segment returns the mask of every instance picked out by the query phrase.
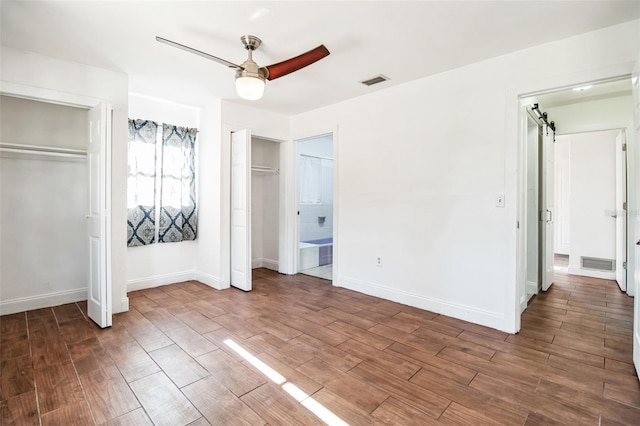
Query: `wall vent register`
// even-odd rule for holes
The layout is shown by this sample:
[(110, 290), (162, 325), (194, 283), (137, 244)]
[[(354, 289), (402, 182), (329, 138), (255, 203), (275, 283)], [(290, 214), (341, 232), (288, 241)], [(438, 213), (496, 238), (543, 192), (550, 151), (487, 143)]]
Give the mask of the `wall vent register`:
[(589, 257), (581, 257), (581, 269), (587, 269), (603, 271), (614, 272), (615, 270), (615, 260), (611, 259), (605, 259)]

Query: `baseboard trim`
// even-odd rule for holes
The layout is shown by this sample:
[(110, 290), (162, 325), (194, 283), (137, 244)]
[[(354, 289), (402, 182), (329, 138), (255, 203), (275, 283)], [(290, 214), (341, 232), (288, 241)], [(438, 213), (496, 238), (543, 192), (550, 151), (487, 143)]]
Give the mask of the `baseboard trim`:
[(254, 259), (252, 262), (252, 269), (259, 268), (266, 268), (271, 270), (278, 271), (279, 269), (279, 261), (263, 258), (259, 258), (261, 259)]
[(229, 288), (229, 284), (225, 286), (222, 279), (206, 273), (200, 271), (196, 271), (196, 275), (195, 279), (200, 282), (215, 289), (220, 290), (224, 289)]
[(635, 366), (636, 372), (636, 373), (640, 372), (640, 334), (638, 334), (637, 330), (633, 332), (633, 362)]
[(129, 292), (151, 288), (196, 279), (197, 272), (194, 270), (188, 270), (175, 273), (158, 275), (143, 278), (128, 280), (127, 283), (127, 292)]
[(582, 269), (582, 268), (570, 265), (567, 270), (568, 275), (575, 275), (596, 278), (611, 280), (616, 280), (615, 272), (609, 272), (593, 270)]
[(509, 325), (505, 324), (504, 316), (500, 313), (488, 311), (464, 305), (449, 302), (434, 298), (424, 296), (348, 277), (340, 276), (334, 285), (407, 305), (478, 324), (500, 330), (507, 331)]
[(86, 300), (88, 288), (81, 288), (26, 297), (0, 301), (0, 315), (10, 314), (54, 306)]
[(535, 282), (527, 281), (526, 286), (526, 290), (527, 294), (537, 294), (539, 290), (538, 289), (538, 284)]
[(129, 310), (129, 298), (127, 297), (123, 297), (121, 300), (120, 310), (118, 312), (114, 312), (115, 315), (115, 313), (128, 312)]

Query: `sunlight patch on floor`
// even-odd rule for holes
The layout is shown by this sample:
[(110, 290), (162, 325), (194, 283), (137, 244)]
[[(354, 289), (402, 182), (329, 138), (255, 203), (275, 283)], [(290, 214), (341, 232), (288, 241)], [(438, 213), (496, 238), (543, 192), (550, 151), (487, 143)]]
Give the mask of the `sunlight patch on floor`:
[(265, 363), (247, 351), (232, 340), (227, 339), (223, 342), (250, 363), (261, 372), (276, 384), (281, 385), (286, 382), (286, 378), (270, 367)]
[(349, 426), (349, 424), (292, 383), (287, 381), (285, 377), (243, 348), (234, 341), (230, 339), (225, 339), (224, 343), (275, 383), (281, 386), (283, 390), (291, 396), (298, 402), (325, 423), (332, 426)]

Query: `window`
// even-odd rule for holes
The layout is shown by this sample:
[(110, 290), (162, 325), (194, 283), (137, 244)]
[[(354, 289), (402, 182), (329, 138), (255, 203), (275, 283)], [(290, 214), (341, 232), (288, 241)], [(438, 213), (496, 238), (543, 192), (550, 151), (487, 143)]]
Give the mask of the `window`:
[(308, 155), (302, 154), (300, 156), (300, 204), (322, 204), (322, 167), (320, 158)]
[(195, 193), (195, 148), (197, 129), (166, 124), (162, 124), (162, 132), (158, 132), (160, 125), (152, 121), (129, 119), (129, 128), (128, 167), (129, 165), (128, 190), (127, 245), (131, 247), (150, 244), (157, 242), (174, 242), (197, 239), (197, 209)]

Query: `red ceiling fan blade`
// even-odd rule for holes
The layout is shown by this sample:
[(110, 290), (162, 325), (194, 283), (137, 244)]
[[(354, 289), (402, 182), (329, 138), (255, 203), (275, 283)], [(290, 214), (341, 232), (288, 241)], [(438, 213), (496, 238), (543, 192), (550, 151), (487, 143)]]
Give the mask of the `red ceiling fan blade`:
[(323, 45), (321, 45), (313, 49), (298, 56), (275, 64), (264, 67), (268, 72), (267, 80), (272, 80), (281, 77), (305, 67), (329, 55), (330, 53), (328, 49)]

